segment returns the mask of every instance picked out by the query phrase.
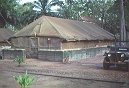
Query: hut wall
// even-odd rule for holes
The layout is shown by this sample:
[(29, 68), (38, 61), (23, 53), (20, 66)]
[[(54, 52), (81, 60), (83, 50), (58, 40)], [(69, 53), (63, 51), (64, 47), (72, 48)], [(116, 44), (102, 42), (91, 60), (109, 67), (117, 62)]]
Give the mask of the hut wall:
[(25, 49), (3, 49), (2, 52), (2, 58), (5, 59), (14, 59), (18, 56), (21, 57), (26, 58)]
[(14, 46), (15, 47), (30, 48), (34, 48), (37, 47), (35, 48), (48, 49), (60, 49), (61, 45), (60, 47), (60, 39), (59, 38), (49, 37), (19, 37), (17, 38), (13, 38), (11, 39), (13, 47)]
[(61, 45), (60, 44), (60, 38), (50, 37), (39, 37), (39, 48), (42, 49), (56, 49), (54, 50), (60, 49)]
[(26, 49), (27, 58), (28, 57), (37, 58), (39, 48), (40, 49), (50, 49), (57, 50), (58, 49), (59, 50), (61, 46), (60, 39), (55, 37), (20, 37), (16, 38), (13, 38), (11, 39), (12, 43), (13, 46), (17, 48), (21, 48)]
[(69, 50), (65, 51), (70, 53), (69, 54), (68, 56), (70, 61), (76, 60), (85, 59), (97, 56), (98, 55), (104, 55), (104, 53), (108, 51), (108, 48), (104, 47), (98, 47), (94, 48), (90, 48), (77, 50)]
[(58, 51), (56, 50), (52, 51), (54, 50), (39, 50), (38, 55), (38, 59), (42, 60), (51, 61), (55, 61), (62, 62), (63, 60), (63, 51), (59, 51), (58, 49)]
[[(75, 60), (82, 59), (90, 57), (93, 57), (100, 54), (102, 55), (106, 50), (107, 52), (107, 50), (106, 46), (104, 45), (108, 45), (112, 44), (112, 41), (105, 41), (107, 40), (103, 41), (78, 41), (70, 42), (64, 41), (62, 43), (60, 38), (48, 37), (20, 37), (18, 38), (14, 38), (12, 42), (14, 43), (13, 45), (17, 47), (23, 48), (26, 49), (26, 55), (27, 57), (38, 58), (43, 60), (54, 61), (63, 61), (63, 60), (65, 57), (65, 53), (63, 52), (67, 51), (70, 53), (69, 56), (70, 60)], [(105, 47), (101, 47), (104, 46), (105, 46)]]
[(87, 48), (100, 47), (106, 45), (111, 45), (113, 41), (105, 40), (101, 41), (101, 40), (96, 41), (98, 40), (92, 41), (94, 40), (90, 41), (68, 41), (70, 42), (66, 41), (63, 41), (62, 43), (60, 38), (48, 37), (19, 37), (17, 38), (13, 38), (11, 41), (13, 46), (27, 49), (27, 51), (29, 51), (34, 48), (41, 49), (49, 49), (58, 50), (71, 49), (75, 49), (79, 48), (82, 49)]
[(19, 37), (17, 38), (13, 38), (12, 37), (11, 42), (14, 47), (19, 47), (22, 48), (20, 47), (25, 48), (29, 47), (29, 38), (27, 37)]
[(11, 40), (12, 46), (18, 47), (19, 46), (18, 43), (18, 39), (16, 38), (12, 38)]
[(67, 57), (69, 61), (80, 60), (81, 59), (85, 59), (97, 56), (98, 55), (102, 55), (107, 51), (109, 50), (105, 47), (95, 47), (97, 48), (93, 48), (81, 49), (77, 49), (71, 50), (73, 49), (69, 50), (41, 50), (43, 49), (39, 50), (38, 55), (38, 59), (42, 60), (51, 61), (55, 61), (64, 62)]
[(112, 43), (112, 41), (105, 41), (107, 40), (103, 41), (99, 41), (95, 40), (96, 41), (81, 41), (67, 42), (62, 42), (61, 46), (62, 44), (62, 49), (77, 49), (78, 48), (83, 49), (88, 48), (99, 47), (107, 45), (111, 45)]

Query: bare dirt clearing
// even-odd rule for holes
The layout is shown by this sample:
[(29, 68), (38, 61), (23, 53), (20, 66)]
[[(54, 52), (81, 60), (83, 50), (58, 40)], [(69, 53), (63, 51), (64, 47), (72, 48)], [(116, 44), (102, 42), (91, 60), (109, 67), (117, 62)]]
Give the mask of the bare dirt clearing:
[[(29, 88), (122, 88), (123, 83), (122, 85), (122, 83), (114, 83), (106, 82), (96, 81), (90, 80), (74, 79), (64, 78), (56, 77), (48, 76), (34, 75), (36, 79), (35, 80)], [(3, 71), (0, 74), (0, 88), (19, 88), (19, 85), (14, 81), (13, 77), (14, 75), (18, 75), (20, 73), (16, 73)]]
[[(0, 88), (18, 88), (18, 84), (14, 81), (13, 76), (19, 74), (18, 72), (26, 72), (24, 71), (28, 70), (28, 72), (33, 74), (36, 78), (34, 82), (30, 87), (31, 88), (71, 88), (122, 88), (123, 83), (127, 81), (128, 79), (128, 72), (127, 72), (120, 70), (114, 70), (114, 68), (113, 68), (110, 70), (104, 70), (102, 69), (102, 65), (103, 57), (102, 56), (98, 56), (94, 58), (89, 58), (85, 60), (73, 61), (72, 62), (68, 64), (64, 64), (60, 62), (51, 62), (43, 61), (35, 59), (27, 59), (25, 63), (20, 67), (17, 67), (17, 63), (15, 63), (11, 60), (1, 60), (0, 63), (0, 71), (1, 69), (0, 78)], [(62, 77), (72, 77), (70, 78), (60, 78)], [(80, 78), (78, 79), (70, 79), (72, 78)], [(115, 82), (123, 82), (121, 83), (113, 83)], [(60, 76), (61, 77), (52, 77), (54, 76)], [(50, 75), (48, 76), (43, 76), (45, 75)], [(84, 80), (86, 79), (91, 79), (89, 80)], [(101, 80), (99, 81), (94, 81), (96, 80)], [(52, 75), (54, 75), (53, 76), (49, 76)], [(107, 82), (108, 81), (110, 82)]]

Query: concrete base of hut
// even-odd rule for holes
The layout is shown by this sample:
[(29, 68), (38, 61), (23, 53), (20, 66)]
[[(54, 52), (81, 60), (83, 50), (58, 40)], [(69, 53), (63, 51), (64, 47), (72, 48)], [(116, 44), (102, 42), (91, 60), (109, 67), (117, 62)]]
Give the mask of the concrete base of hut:
[(105, 47), (97, 47), (95, 48), (81, 49), (75, 49), (69, 50), (71, 49), (67, 50), (47, 50), (43, 49), (38, 51), (38, 59), (43, 60), (52, 61), (65, 62), (63, 63), (67, 62), (66, 63), (70, 61), (84, 59), (91, 57), (94, 57), (98, 55), (102, 55), (107, 51), (109, 50)]
[(8, 49), (3, 49), (2, 52), (2, 59), (14, 59), (18, 56), (26, 58), (26, 56), (25, 49), (15, 49), (12, 48)]
[(50, 61), (55, 61), (62, 62), (63, 60), (63, 51), (59, 50), (39, 50), (38, 53), (38, 59), (40, 59)]

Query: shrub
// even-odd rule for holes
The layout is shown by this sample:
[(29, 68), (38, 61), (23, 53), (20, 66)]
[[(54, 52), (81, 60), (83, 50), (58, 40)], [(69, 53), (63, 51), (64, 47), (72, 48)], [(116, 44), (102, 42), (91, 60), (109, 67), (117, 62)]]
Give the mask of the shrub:
[(69, 58), (69, 57), (71, 53), (70, 51), (64, 51), (64, 58)]
[(18, 66), (20, 66), (22, 62), (23, 64), (25, 60), (22, 56), (18, 56), (13, 60), (17, 62), (18, 62)]
[(29, 85), (33, 82), (34, 78), (35, 77), (30, 76), (27, 72), (26, 70), (26, 73), (23, 74), (18, 76), (14, 76), (14, 77), (17, 82), (18, 84), (19, 82), (20, 88), (28, 88)]
[(64, 51), (63, 56), (63, 63), (69, 63), (69, 58), (71, 54), (71, 52), (69, 51)]

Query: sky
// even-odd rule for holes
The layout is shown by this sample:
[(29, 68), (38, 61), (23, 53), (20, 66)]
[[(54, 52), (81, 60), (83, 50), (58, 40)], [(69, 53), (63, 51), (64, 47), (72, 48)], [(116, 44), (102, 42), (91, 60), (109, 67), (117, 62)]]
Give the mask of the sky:
[(21, 0), (20, 3), (21, 4), (25, 4), (23, 3), (29, 2), (38, 1), (36, 0)]
[[(23, 4), (27, 2), (39, 1), (37, 0), (20, 0), (20, 4)], [(51, 8), (53, 11), (57, 9), (59, 7), (55, 6), (51, 6), (53, 7)], [(50, 1), (52, 0), (48, 0)], [(36, 10), (36, 9), (35, 8), (35, 10)]]

